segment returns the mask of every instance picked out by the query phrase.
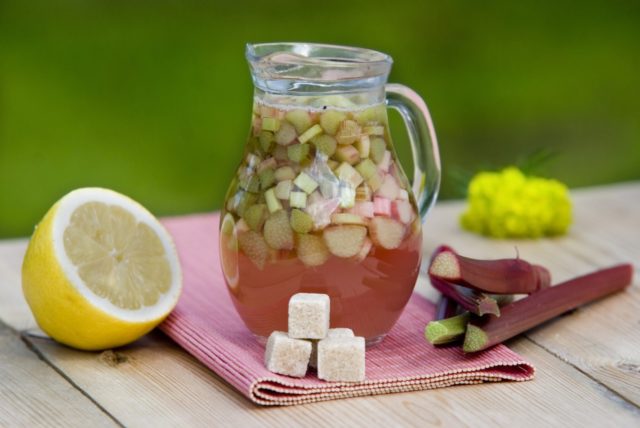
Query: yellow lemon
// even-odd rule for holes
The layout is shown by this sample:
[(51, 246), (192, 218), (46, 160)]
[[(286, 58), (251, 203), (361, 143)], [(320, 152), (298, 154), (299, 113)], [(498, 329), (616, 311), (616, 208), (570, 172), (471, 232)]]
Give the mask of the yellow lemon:
[(222, 269), (227, 283), (231, 291), (235, 292), (237, 287), (239, 278), (238, 257), (238, 244), (236, 227), (233, 217), (230, 213), (226, 213), (222, 220), (220, 228), (220, 235), (219, 246)]
[(114, 191), (98, 188), (83, 188), (68, 193), (51, 208), (37, 226), (29, 244), (22, 267), (22, 282), (24, 295), (40, 327), (55, 340), (73, 347), (86, 350), (99, 350), (123, 345), (131, 342), (150, 331), (165, 318), (176, 305), (182, 286), (182, 278), (178, 257), (170, 235), (150, 212), (133, 200)]

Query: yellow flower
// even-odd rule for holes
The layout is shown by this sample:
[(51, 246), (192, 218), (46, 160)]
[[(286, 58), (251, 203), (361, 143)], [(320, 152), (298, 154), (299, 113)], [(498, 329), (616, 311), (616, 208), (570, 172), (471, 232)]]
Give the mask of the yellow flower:
[(470, 181), (468, 189), (468, 207), (459, 220), (463, 228), (481, 234), (497, 238), (533, 238), (565, 234), (572, 220), (572, 208), (567, 187), (557, 180), (526, 176), (516, 167), (509, 167), (499, 172), (480, 172)]

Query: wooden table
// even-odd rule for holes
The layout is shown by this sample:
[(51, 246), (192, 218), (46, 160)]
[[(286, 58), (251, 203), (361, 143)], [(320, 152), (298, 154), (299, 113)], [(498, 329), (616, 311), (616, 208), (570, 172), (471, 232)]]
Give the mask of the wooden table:
[[(640, 287), (637, 273), (633, 286), (626, 291), (552, 321), (507, 344), (530, 360), (537, 368), (536, 378), (530, 382), (489, 384), (341, 400), (294, 407), (269, 408), (257, 407), (160, 333), (155, 332), (126, 348), (100, 353), (79, 352), (59, 345), (44, 336), (37, 328), (22, 295), (20, 284), (20, 268), (27, 240), (0, 241), (0, 426), (30, 426), (45, 425), (68, 426), (285, 426), (308, 425), (357, 426), (580, 426), (640, 426)], [(575, 224), (567, 237), (527, 242), (489, 240), (461, 231), (456, 223), (463, 206), (460, 202), (440, 203), (429, 216), (425, 229), (425, 254), (429, 254), (436, 245), (445, 242), (471, 256), (484, 257), (514, 256), (516, 245), (522, 257), (548, 266), (557, 281), (622, 261), (637, 263), (640, 258), (640, 182), (574, 191)], [(433, 296), (427, 281), (421, 276), (416, 291)]]

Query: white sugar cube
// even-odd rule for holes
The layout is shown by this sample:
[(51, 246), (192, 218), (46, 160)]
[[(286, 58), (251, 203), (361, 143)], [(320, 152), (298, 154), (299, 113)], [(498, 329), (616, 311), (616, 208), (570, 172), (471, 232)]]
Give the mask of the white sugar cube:
[(330, 315), (330, 300), (329, 296), (325, 294), (303, 293), (298, 293), (291, 297), (288, 308), (288, 334), (290, 338), (307, 339), (321, 339), (325, 338), (329, 329)]
[(308, 341), (290, 338), (285, 332), (275, 331), (268, 337), (265, 354), (265, 364), (267, 369), (272, 372), (295, 377), (301, 377), (305, 376), (311, 352), (312, 344)]
[[(327, 334), (327, 338), (344, 337), (354, 337), (354, 334), (352, 330), (348, 328), (332, 328), (334, 329), (329, 329)], [(315, 368), (317, 367), (317, 348), (318, 340), (312, 340), (312, 350), (309, 365), (310, 367)]]
[(328, 381), (345, 382), (357, 382), (365, 380), (365, 341), (363, 337), (334, 337), (325, 339), (318, 341), (318, 355), (317, 368), (318, 378)]

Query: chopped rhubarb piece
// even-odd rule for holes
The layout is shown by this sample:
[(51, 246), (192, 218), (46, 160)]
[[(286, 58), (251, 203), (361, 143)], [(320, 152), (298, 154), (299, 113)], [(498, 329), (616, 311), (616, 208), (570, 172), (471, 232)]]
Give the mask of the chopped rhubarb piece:
[(377, 125), (379, 126), (365, 126), (362, 131), (366, 134), (371, 135), (381, 136), (384, 135), (384, 128), (385, 127)]
[(365, 159), (358, 164), (355, 168), (364, 179), (367, 180), (373, 176), (377, 172), (377, 168), (375, 164), (369, 159)]
[(313, 143), (318, 151), (328, 156), (329, 157), (334, 155), (337, 145), (337, 141), (330, 135), (324, 134), (316, 137), (312, 139), (312, 143)]
[(354, 147), (350, 145), (346, 145), (344, 146), (340, 146), (336, 149), (335, 156), (337, 160), (342, 162), (346, 162), (352, 165), (356, 164), (360, 159), (359, 151)]
[(385, 104), (377, 105), (357, 112), (353, 114), (358, 123), (363, 125), (367, 124), (368, 125), (372, 122), (380, 122), (385, 123), (387, 119), (386, 108)]
[(293, 169), (289, 166), (284, 166), (275, 170), (275, 177), (277, 181), (293, 180), (295, 177), (295, 173)]
[(289, 145), (295, 140), (297, 135), (294, 126), (287, 122), (283, 122), (280, 127), (275, 134), (275, 139), (277, 144), (282, 145)]
[(397, 196), (400, 189), (395, 179), (390, 175), (385, 175), (383, 180), (379, 188), (376, 192), (376, 195), (392, 200), (396, 199)]
[(290, 207), (295, 208), (305, 208), (307, 204), (307, 195), (305, 192), (301, 191), (291, 191), (289, 200), (290, 206)]
[(361, 133), (361, 129), (357, 122), (352, 120), (344, 120), (340, 125), (335, 135), (338, 144), (345, 145), (349, 145), (354, 143), (359, 138)]
[(356, 261), (360, 262), (364, 260), (368, 255), (372, 249), (373, 245), (372, 241), (368, 238), (365, 238), (364, 242), (361, 249), (355, 257)]
[(257, 172), (259, 173), (267, 169), (275, 169), (277, 166), (277, 162), (275, 158), (271, 157), (269, 157), (261, 162), (257, 167)]
[(260, 188), (264, 190), (270, 188), (275, 182), (275, 173), (273, 168), (268, 168), (259, 173), (260, 184)]
[(272, 145), (275, 140), (274, 135), (272, 132), (266, 131), (261, 131), (258, 138), (260, 145), (260, 146), (264, 152), (269, 152), (271, 149)]
[(370, 149), (370, 139), (368, 135), (364, 134), (360, 136), (359, 140), (355, 142), (354, 146), (358, 151), (359, 153), (361, 158), (367, 158), (369, 157)]
[(370, 222), (369, 229), (371, 238), (373, 243), (386, 249), (395, 249), (399, 247), (404, 237), (405, 231), (405, 226), (397, 221), (384, 217), (374, 217)]
[(340, 164), (340, 163), (335, 160), (331, 159), (330, 159), (328, 160), (327, 161), (327, 165), (332, 171), (336, 169)]
[(396, 219), (405, 224), (409, 224), (414, 218), (414, 212), (412, 207), (409, 201), (405, 200), (394, 200), (391, 205), (391, 213), (394, 219)]
[(346, 162), (343, 162), (336, 170), (335, 172), (339, 179), (347, 184), (354, 189), (360, 185), (363, 181), (363, 179), (356, 169)]
[(262, 162), (262, 159), (258, 156), (252, 153), (248, 153), (246, 157), (247, 168), (251, 170), (252, 170), (256, 169), (258, 165)]
[(280, 128), (280, 122), (277, 118), (271, 117), (263, 117), (262, 120), (262, 129), (265, 131), (278, 131)]
[(254, 115), (252, 118), (252, 126), (251, 124), (252, 130), (252, 135), (257, 137), (260, 133), (262, 129), (262, 119), (259, 117)]
[(288, 157), (291, 161), (296, 163), (300, 163), (306, 160), (310, 151), (310, 148), (309, 144), (292, 144), (287, 147), (287, 153)]
[(407, 200), (409, 199), (409, 195), (406, 189), (401, 189), (398, 191), (398, 195), (397, 198), (401, 200)]
[(261, 231), (264, 223), (268, 215), (268, 210), (266, 204), (255, 204), (245, 210), (243, 218), (250, 229), (257, 232)]
[(328, 260), (330, 253), (322, 237), (317, 236), (310, 234), (301, 234), (297, 236), (297, 244), (296, 249), (298, 258), (307, 266), (313, 267), (322, 265)]
[(329, 110), (321, 114), (320, 119), (320, 124), (323, 129), (326, 133), (331, 135), (335, 135), (342, 121), (344, 121), (346, 117), (346, 114), (342, 112), (334, 110)]
[(376, 171), (367, 181), (368, 184), (372, 191), (376, 192), (381, 186), (385, 177), (385, 175), (382, 171), (378, 170), (376, 170)]
[(370, 153), (369, 157), (377, 164), (378, 164), (383, 160), (384, 154), (386, 150), (386, 144), (385, 140), (379, 137), (371, 138), (370, 145)]
[(313, 219), (315, 229), (321, 229), (326, 226), (330, 224), (330, 217), (332, 213), (336, 210), (339, 204), (338, 199), (324, 199), (324, 198), (319, 201), (315, 202), (312, 204), (308, 203), (305, 210)]
[(361, 202), (356, 202), (353, 208), (351, 208), (349, 212), (365, 218), (370, 218), (374, 217), (374, 213), (375, 211), (374, 207), (374, 203), (369, 201), (363, 201)]
[(247, 231), (238, 235), (238, 242), (241, 250), (253, 263), (258, 269), (262, 270), (269, 255), (269, 249), (263, 237), (260, 233), (253, 231)]
[(285, 119), (292, 124), (295, 128), (298, 134), (302, 134), (311, 127), (312, 122), (308, 112), (304, 110), (299, 109), (288, 111), (285, 115)]
[(312, 193), (318, 186), (317, 182), (307, 174), (302, 171), (294, 181), (294, 184), (308, 194)]
[(236, 222), (235, 229), (237, 234), (238, 234), (249, 231), (251, 229), (250, 228), (244, 220), (245, 219), (241, 218)]
[(550, 274), (545, 268), (531, 264), (522, 259), (478, 260), (461, 256), (453, 251), (441, 251), (434, 259), (429, 268), (429, 274), (459, 285), (493, 294), (527, 294), (550, 286)]
[(340, 187), (339, 199), (339, 203), (341, 208), (352, 208), (355, 204), (355, 189), (346, 186), (344, 187)]
[(303, 211), (296, 209), (292, 209), (291, 214), (290, 223), (292, 228), (295, 232), (303, 234), (311, 231), (313, 227), (313, 220), (311, 216)]
[(470, 318), (469, 312), (465, 312), (462, 314), (445, 319), (430, 321), (426, 327), (425, 332), (425, 337), (432, 345), (439, 345), (454, 342), (463, 338)]
[(258, 192), (260, 188), (260, 180), (258, 176), (250, 172), (243, 176), (239, 180), (239, 184), (240, 188), (249, 192), (254, 193)]
[(367, 228), (359, 225), (341, 225), (339, 226), (330, 226), (324, 229), (323, 236), (329, 250), (334, 256), (345, 258), (352, 257), (358, 254), (364, 243), (367, 233)]
[(312, 138), (322, 133), (323, 131), (320, 125), (316, 124), (310, 128), (301, 135), (300, 135), (298, 139), (300, 143), (305, 143), (311, 139)]
[(333, 199), (339, 197), (339, 184), (333, 181), (327, 181), (322, 181), (320, 185), (320, 192), (323, 197), (327, 199)]
[(280, 210), (271, 215), (266, 221), (264, 225), (264, 238), (267, 244), (272, 248), (276, 250), (289, 250), (293, 249), (294, 241), (293, 231), (291, 227), (287, 213), (282, 210)]
[(558, 285), (537, 291), (524, 299), (518, 300), (502, 308), (501, 318), (489, 317), (483, 320), (472, 320), (467, 328), (463, 348), (464, 352), (474, 352), (482, 350), (502, 342), (573, 309), (611, 294), (622, 290), (631, 284), (633, 276), (633, 266), (629, 264), (622, 264), (610, 268), (604, 269), (566, 281)]
[(286, 180), (278, 183), (275, 188), (274, 192), (277, 199), (284, 200), (289, 200), (290, 195), (293, 185), (292, 180)]
[(273, 157), (280, 163), (289, 161), (288, 156), (287, 148), (284, 146), (277, 145), (273, 150)]
[(381, 159), (378, 163), (378, 168), (383, 171), (388, 172), (391, 165), (391, 153), (389, 150), (385, 150)]
[(265, 199), (269, 212), (273, 213), (284, 208), (283, 207), (281, 203), (278, 199), (275, 194), (275, 189), (271, 188), (264, 193)]
[(276, 108), (262, 104), (260, 106), (260, 114), (263, 118), (267, 117), (271, 118), (275, 118), (278, 117), (278, 112)]
[(258, 200), (258, 195), (250, 192), (246, 192), (241, 190), (234, 196), (234, 200), (232, 204), (235, 211), (239, 216), (243, 216), (246, 209), (253, 205)]
[(366, 225), (365, 220), (360, 216), (355, 214), (347, 213), (335, 213), (331, 215), (331, 222), (334, 224), (349, 224), (362, 225)]
[(361, 184), (356, 190), (356, 200), (359, 201), (365, 202), (367, 201), (371, 201), (373, 197), (373, 192), (370, 186), (366, 183)]
[(373, 210), (375, 215), (379, 215), (390, 216), (391, 214), (391, 201), (388, 199), (380, 197), (375, 197), (373, 203)]

